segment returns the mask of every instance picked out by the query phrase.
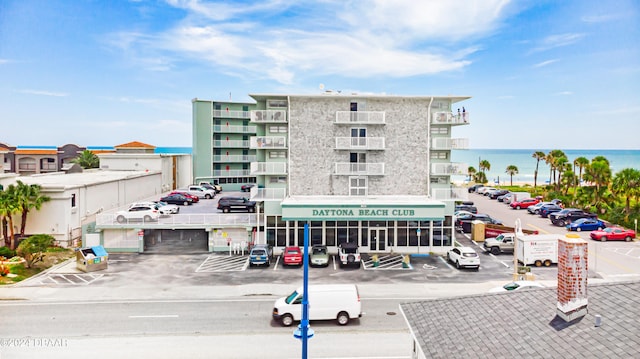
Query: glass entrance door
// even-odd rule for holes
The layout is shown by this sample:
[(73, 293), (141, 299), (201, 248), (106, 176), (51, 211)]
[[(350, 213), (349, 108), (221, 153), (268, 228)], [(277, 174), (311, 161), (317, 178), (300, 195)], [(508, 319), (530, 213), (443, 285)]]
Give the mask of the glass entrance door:
[(386, 228), (372, 228), (369, 230), (370, 250), (373, 251), (385, 251), (386, 247), (387, 239), (387, 232)]

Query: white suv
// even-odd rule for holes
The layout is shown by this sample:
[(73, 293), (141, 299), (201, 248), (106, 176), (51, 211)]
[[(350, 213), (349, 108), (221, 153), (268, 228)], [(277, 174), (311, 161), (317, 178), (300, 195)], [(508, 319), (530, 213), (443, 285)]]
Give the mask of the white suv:
[(338, 248), (339, 260), (341, 266), (350, 265), (360, 265), (361, 257), (359, 251), (358, 245), (355, 243), (346, 242), (348, 243), (341, 243)]
[(477, 269), (480, 267), (480, 259), (477, 253), (470, 247), (454, 247), (447, 252), (447, 260), (455, 264), (458, 269), (462, 267), (469, 267)]
[(133, 204), (129, 209), (116, 212), (116, 219), (118, 223), (122, 223), (134, 220), (140, 220), (144, 222), (157, 221), (160, 215), (160, 212), (155, 204)]
[(156, 206), (156, 207), (162, 215), (167, 214), (176, 214), (180, 211), (180, 207), (174, 204), (169, 204), (165, 202), (161, 201), (157, 201), (159, 202), (141, 202), (133, 203), (130, 207), (142, 205)]

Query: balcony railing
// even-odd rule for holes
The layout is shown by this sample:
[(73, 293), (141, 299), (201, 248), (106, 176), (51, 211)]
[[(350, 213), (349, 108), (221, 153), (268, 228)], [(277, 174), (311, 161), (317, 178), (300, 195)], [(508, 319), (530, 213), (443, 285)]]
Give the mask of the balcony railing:
[(469, 124), (469, 112), (459, 113), (461, 114), (455, 114), (451, 112), (437, 112), (433, 114), (432, 120), (432, 124)]
[(432, 138), (432, 149), (437, 150), (465, 150), (469, 148), (469, 140), (465, 138)]
[(222, 148), (245, 148), (249, 147), (250, 141), (242, 140), (214, 140), (213, 143), (213, 147)]
[(251, 162), (251, 175), (283, 175), (287, 174), (287, 162)]
[(256, 132), (256, 127), (254, 126), (231, 125), (213, 125), (213, 132), (216, 133), (234, 133), (251, 134), (255, 134)]
[(256, 155), (214, 155), (213, 158), (213, 162), (233, 163), (236, 162), (241, 163), (252, 162), (256, 161), (257, 157)]
[(251, 112), (251, 122), (260, 123), (287, 123), (287, 112), (283, 110), (255, 110)]
[(221, 110), (213, 110), (213, 117), (216, 118), (231, 118), (246, 119), (250, 118), (250, 111), (241, 111)]
[(165, 228), (169, 225), (256, 225), (256, 214), (219, 214), (215, 213), (207, 214), (175, 214), (163, 216), (156, 221), (132, 221), (121, 223), (117, 222), (115, 213), (109, 214), (96, 214), (96, 228), (107, 227), (114, 227), (127, 228), (144, 226), (146, 228), (155, 226)]
[(384, 163), (335, 163), (335, 174), (338, 175), (384, 175)]
[(336, 137), (336, 149), (341, 150), (359, 150), (357, 149), (366, 150), (385, 150), (385, 137)]
[(381, 111), (337, 111), (335, 123), (338, 124), (376, 124), (385, 125), (385, 112)]
[(250, 138), (250, 149), (287, 149), (287, 137), (265, 136), (254, 136)]
[(468, 171), (468, 166), (463, 163), (432, 163), (431, 172), (432, 175), (465, 175)]
[(282, 201), (286, 196), (286, 188), (263, 188), (253, 187), (250, 192), (250, 200), (255, 201)]
[(467, 188), (455, 187), (449, 188), (433, 188), (431, 191), (431, 198), (435, 200), (446, 201), (464, 201), (468, 200), (469, 196), (468, 195), (469, 193)]
[(57, 171), (57, 164), (53, 163), (47, 163), (41, 165), (41, 170), (44, 171)]
[(230, 169), (228, 170), (213, 170), (213, 174), (211, 174), (215, 177), (239, 177), (250, 176), (250, 170), (246, 169)]

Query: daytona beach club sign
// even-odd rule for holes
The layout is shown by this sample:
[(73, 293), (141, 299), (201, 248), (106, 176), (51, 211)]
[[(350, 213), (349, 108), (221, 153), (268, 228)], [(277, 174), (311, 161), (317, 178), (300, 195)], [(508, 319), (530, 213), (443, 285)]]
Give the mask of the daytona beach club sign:
[(377, 206), (374, 208), (359, 208), (339, 207), (321, 206), (323, 207), (305, 206), (282, 206), (282, 219), (285, 220), (440, 220), (444, 219), (444, 206), (430, 207), (417, 207), (407, 208), (407, 206)]

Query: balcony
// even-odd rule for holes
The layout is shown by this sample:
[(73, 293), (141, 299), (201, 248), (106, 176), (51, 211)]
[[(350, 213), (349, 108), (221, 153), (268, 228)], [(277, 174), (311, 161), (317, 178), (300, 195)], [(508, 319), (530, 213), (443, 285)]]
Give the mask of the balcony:
[(250, 143), (250, 141), (242, 140), (214, 140), (213, 143), (213, 147), (218, 148), (248, 148)]
[(385, 112), (381, 111), (337, 111), (335, 123), (338, 124), (361, 124), (384, 125), (385, 123)]
[(246, 177), (250, 176), (250, 170), (246, 169), (230, 169), (228, 170), (214, 169), (212, 173), (212, 176), (217, 177)]
[(250, 143), (249, 148), (254, 149), (287, 149), (287, 137), (265, 136), (255, 136), (250, 138)]
[(287, 123), (287, 112), (283, 110), (256, 110), (251, 112), (251, 122), (258, 123)]
[(469, 148), (469, 140), (465, 138), (454, 138), (456, 139), (448, 138), (432, 138), (432, 150), (465, 150)]
[(335, 174), (338, 175), (384, 175), (384, 163), (335, 163)]
[(432, 124), (441, 124), (460, 125), (469, 124), (469, 112), (459, 114), (455, 114), (451, 112), (435, 112), (432, 117)]
[(385, 137), (336, 137), (336, 150), (385, 150)]
[(214, 155), (213, 158), (213, 162), (232, 163), (242, 163), (253, 162), (257, 160), (257, 156), (255, 155)]
[(455, 187), (449, 188), (433, 188), (431, 191), (431, 198), (435, 200), (446, 201), (465, 201), (469, 199), (468, 195), (469, 193), (467, 188)]
[(255, 214), (224, 214), (220, 213), (202, 214), (175, 214), (160, 217), (157, 221), (135, 221), (120, 223), (116, 221), (116, 213), (110, 214), (96, 214), (96, 228), (165, 228), (168, 226), (172, 226), (180, 228), (188, 228), (192, 226), (199, 229), (202, 225), (213, 226), (236, 225), (255, 225), (257, 222)]
[(256, 132), (256, 127), (254, 126), (229, 125), (213, 125), (213, 132), (216, 133), (230, 133), (251, 134), (255, 134)]
[(216, 118), (225, 118), (242, 119), (246, 119), (250, 118), (250, 111), (241, 111), (219, 110), (213, 110), (213, 117)]
[(250, 193), (250, 200), (255, 201), (282, 201), (286, 196), (286, 188), (264, 188), (252, 187)]
[(461, 163), (432, 163), (431, 168), (431, 175), (466, 175), (468, 170), (467, 164)]
[(252, 162), (250, 171), (251, 175), (287, 175), (287, 162)]

